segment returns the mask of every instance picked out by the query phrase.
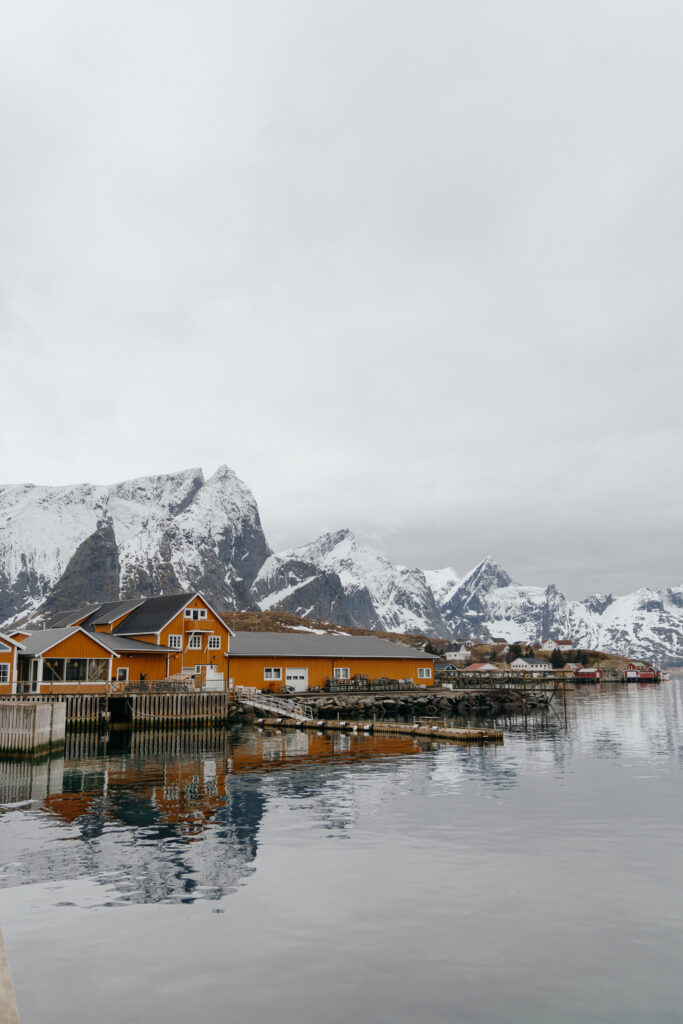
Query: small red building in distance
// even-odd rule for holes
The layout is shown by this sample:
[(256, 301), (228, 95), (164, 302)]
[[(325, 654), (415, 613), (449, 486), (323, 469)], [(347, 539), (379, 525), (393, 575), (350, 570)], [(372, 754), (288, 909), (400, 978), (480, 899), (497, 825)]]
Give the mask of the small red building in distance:
[(641, 661), (634, 661), (627, 664), (624, 674), (624, 681), (659, 681), (660, 677), (660, 673), (651, 666)]
[(572, 678), (578, 681), (582, 681), (593, 682), (602, 680), (603, 676), (603, 672), (601, 670), (593, 668), (581, 667), (573, 671)]

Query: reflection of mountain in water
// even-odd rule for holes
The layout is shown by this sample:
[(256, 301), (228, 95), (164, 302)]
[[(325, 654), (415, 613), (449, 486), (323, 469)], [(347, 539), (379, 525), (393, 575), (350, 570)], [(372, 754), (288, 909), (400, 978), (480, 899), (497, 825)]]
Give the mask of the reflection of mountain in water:
[[(25, 801), (36, 802), (3, 820), (3, 853), (6, 866), (0, 876), (0, 886), (89, 877), (101, 882), (114, 902), (191, 901), (199, 897), (217, 899), (237, 886), (252, 871), (258, 849), (259, 831), (267, 801), (283, 794), (321, 798), (329, 821), (343, 826), (357, 794), (337, 773), (276, 771), (333, 762), (343, 766), (358, 761), (403, 755), (421, 751), (414, 738), (329, 735), (294, 731), (267, 734), (252, 730), (239, 733), (211, 729), (114, 733), (106, 745), (93, 734), (70, 734), (64, 757), (37, 764), (0, 763), (0, 798), (5, 807)], [(340, 793), (345, 789), (344, 814), (340, 814)], [(38, 830), (50, 840), (36, 842)]]

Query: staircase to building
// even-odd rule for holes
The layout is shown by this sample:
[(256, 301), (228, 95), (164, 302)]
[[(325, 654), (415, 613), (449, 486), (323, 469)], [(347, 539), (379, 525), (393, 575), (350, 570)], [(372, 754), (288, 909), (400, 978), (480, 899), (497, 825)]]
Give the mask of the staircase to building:
[(312, 720), (313, 714), (311, 709), (299, 703), (296, 699), (284, 700), (271, 694), (265, 694), (251, 687), (235, 686), (234, 695), (237, 701), (268, 713), (272, 717), (288, 718), (297, 721), (303, 721)]

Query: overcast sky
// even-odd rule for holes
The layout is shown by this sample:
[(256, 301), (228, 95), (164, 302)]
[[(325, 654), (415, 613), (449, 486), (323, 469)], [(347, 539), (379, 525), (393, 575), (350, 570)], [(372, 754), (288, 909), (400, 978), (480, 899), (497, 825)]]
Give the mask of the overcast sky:
[(464, 571), (490, 552), (522, 583), (556, 583), (568, 596), (683, 583), (681, 428), (683, 213), (683, 6), (672, 1), (342, 0), (134, 0), (5, 0), (0, 17), (0, 330), (4, 371), (0, 439), (3, 482), (102, 483), (201, 464), (207, 473), (226, 462), (253, 488), (273, 548), (306, 542), (324, 530), (346, 526), (398, 562)]

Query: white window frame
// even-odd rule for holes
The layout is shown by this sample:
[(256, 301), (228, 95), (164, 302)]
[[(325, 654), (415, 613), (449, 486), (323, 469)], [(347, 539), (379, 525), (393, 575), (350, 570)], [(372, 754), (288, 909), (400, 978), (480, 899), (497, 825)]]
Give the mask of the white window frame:
[(176, 650), (182, 650), (182, 634), (170, 634), (168, 638), (168, 646)]
[(116, 682), (127, 682), (129, 678), (129, 669), (126, 667), (118, 667), (117, 670)]
[(282, 681), (282, 668), (278, 667), (268, 666), (270, 667), (264, 667), (264, 681)]
[(203, 620), (207, 618), (207, 610), (202, 608), (185, 608), (185, 617), (194, 621)]
[(189, 636), (188, 645), (188, 650), (202, 650), (202, 634), (196, 634), (194, 633)]
[(335, 667), (333, 671), (333, 675), (335, 679), (347, 680), (350, 679), (350, 669), (347, 667)]
[(222, 645), (222, 641), (220, 635), (214, 635), (209, 637), (208, 642), (208, 650), (220, 650)]
[(432, 672), (431, 668), (418, 668), (418, 679), (432, 679)]
[(0, 683), (10, 683), (10, 667), (8, 663), (4, 662), (0, 662)]

